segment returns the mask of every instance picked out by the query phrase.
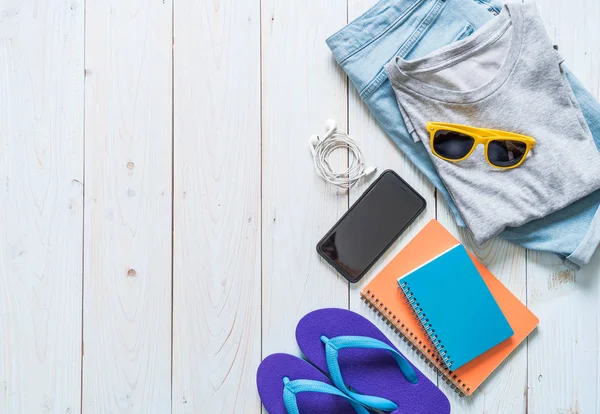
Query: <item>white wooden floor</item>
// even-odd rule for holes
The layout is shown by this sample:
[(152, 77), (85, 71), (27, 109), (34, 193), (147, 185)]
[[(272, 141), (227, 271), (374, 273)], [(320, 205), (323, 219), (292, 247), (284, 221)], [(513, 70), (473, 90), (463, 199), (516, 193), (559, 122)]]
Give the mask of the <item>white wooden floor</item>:
[[(359, 301), (360, 286), (350, 286), (317, 257), (315, 243), (367, 186), (365, 182), (347, 194), (325, 184), (314, 173), (307, 143), (308, 135), (322, 132), (325, 119), (334, 118), (359, 141), (370, 164), (395, 169), (427, 199), (428, 209), (365, 279), (370, 279), (430, 218), (436, 217), (470, 246), (492, 271), (542, 320), (538, 329), (471, 398), (458, 398), (439, 380), (456, 413), (600, 413), (600, 254), (581, 272), (566, 270), (554, 255), (527, 251), (496, 239), (478, 250), (453, 223), (446, 206), (385, 136), (333, 60), (323, 40), (370, 6), (375, 0), (0, 0), (0, 413), (256, 413), (262, 410), (255, 386), (255, 371), (262, 357), (274, 352), (299, 353), (294, 341), (295, 322), (309, 310), (329, 306), (348, 307), (375, 319)], [(597, 97), (600, 93), (600, 4), (597, 0), (539, 0), (539, 5), (549, 33), (573, 70)], [(398, 340), (394, 340), (414, 362), (417, 358)], [(345, 164), (346, 154), (341, 153), (337, 162)]]

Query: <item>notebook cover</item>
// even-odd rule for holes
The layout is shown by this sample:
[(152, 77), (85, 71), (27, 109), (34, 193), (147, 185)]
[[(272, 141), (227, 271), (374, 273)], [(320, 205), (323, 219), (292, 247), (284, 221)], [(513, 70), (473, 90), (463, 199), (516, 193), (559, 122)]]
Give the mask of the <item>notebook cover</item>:
[[(513, 331), (469, 256), (464, 246), (458, 244), (443, 253), (398, 279), (398, 283), (412, 306), (424, 329), (448, 368), (455, 370), (513, 335)], [(448, 310), (448, 302), (460, 304), (459, 308)]]
[(424, 355), (430, 362), (458, 392), (470, 396), (483, 382), (535, 328), (540, 321), (499, 281), (481, 263), (474, 255), (469, 254), (514, 332), (513, 336), (456, 370), (451, 371), (444, 367), (437, 352), (404, 297), (403, 293), (397, 287), (397, 276), (405, 274), (457, 244), (459, 242), (434, 218), (408, 244), (361, 292), (363, 299), (373, 308), (407, 341), (412, 344), (414, 350)]

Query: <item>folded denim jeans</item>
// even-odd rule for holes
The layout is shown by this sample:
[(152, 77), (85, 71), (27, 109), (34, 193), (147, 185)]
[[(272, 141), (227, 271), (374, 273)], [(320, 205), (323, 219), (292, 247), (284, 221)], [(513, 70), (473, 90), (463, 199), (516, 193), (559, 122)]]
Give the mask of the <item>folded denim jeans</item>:
[[(446, 200), (458, 224), (464, 227), (464, 222), (422, 143), (414, 142), (404, 123), (391, 85), (384, 68), (385, 64), (397, 56), (409, 60), (424, 56), (437, 49), (469, 36), (480, 27), (500, 13), (503, 5), (495, 0), (381, 0), (361, 16), (327, 39), (327, 44), (367, 106), (385, 131)], [(529, 249), (556, 253), (564, 258), (567, 265), (577, 268), (588, 263), (600, 242), (600, 219), (597, 214), (600, 203), (600, 190), (546, 217), (532, 221), (519, 227), (510, 227), (501, 232), (501, 237)], [(600, 105), (567, 68), (567, 77), (594, 138), (595, 145), (600, 149)]]

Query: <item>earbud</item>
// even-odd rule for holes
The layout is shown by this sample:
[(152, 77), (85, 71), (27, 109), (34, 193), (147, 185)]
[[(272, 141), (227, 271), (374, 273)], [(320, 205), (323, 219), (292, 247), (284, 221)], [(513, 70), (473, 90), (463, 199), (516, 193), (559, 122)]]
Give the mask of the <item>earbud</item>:
[[(333, 119), (328, 119), (325, 124), (326, 131), (324, 136), (311, 135), (309, 139), (309, 146), (314, 158), (314, 165), (317, 172), (322, 178), (329, 182), (342, 188), (350, 188), (360, 179), (368, 176), (372, 174), (376, 171), (376, 167), (365, 167), (364, 162), (364, 157), (358, 146), (354, 140), (344, 133), (338, 132), (336, 123)], [(347, 149), (351, 156), (350, 166), (344, 171), (334, 171), (329, 161), (329, 157), (336, 149)]]
[(309, 142), (310, 150), (314, 157), (315, 153), (315, 148), (319, 145), (320, 139), (318, 135), (311, 135), (309, 139)]
[(333, 133), (337, 130), (337, 126), (336, 122), (332, 119), (328, 119), (325, 124), (325, 128), (326, 132), (324, 138), (325, 139), (329, 137)]

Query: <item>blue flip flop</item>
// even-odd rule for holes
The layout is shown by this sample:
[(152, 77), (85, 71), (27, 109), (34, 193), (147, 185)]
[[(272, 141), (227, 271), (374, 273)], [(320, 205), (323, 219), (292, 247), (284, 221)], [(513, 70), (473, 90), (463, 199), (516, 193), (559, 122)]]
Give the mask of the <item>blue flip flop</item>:
[(298, 324), (296, 331), (297, 342), (308, 361), (331, 377), (334, 385), (353, 399), (368, 407), (398, 414), (402, 413), (421, 414), (446, 414), (450, 412), (450, 403), (441, 390), (403, 356), (379, 329), (367, 319), (356, 313), (345, 309), (320, 309), (312, 312), (303, 317)]

